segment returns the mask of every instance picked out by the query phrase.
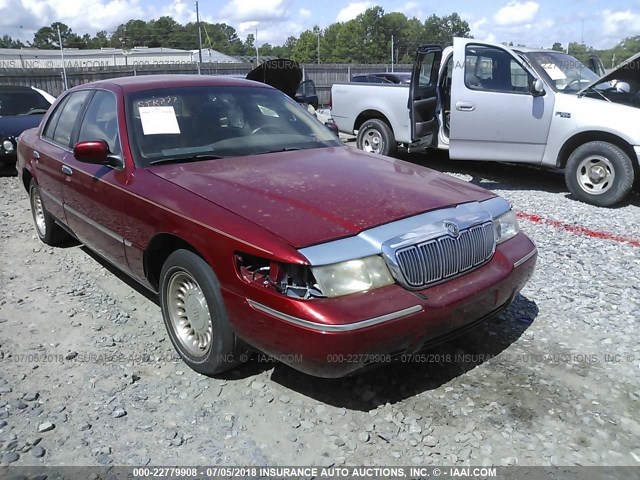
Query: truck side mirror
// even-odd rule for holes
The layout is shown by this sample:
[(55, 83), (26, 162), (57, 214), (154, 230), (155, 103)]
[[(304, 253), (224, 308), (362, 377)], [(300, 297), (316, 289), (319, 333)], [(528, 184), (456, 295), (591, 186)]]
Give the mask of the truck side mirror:
[(544, 87), (544, 83), (538, 78), (531, 84), (530, 93), (534, 96), (543, 96), (547, 93)]

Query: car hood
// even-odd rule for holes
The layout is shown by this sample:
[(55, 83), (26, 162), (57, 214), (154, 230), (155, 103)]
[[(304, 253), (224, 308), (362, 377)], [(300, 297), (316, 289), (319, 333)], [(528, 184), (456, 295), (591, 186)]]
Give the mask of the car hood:
[(38, 126), (44, 115), (42, 114), (35, 114), (31, 115), (14, 115), (0, 116), (0, 134), (3, 137), (12, 136), (16, 137), (25, 130), (36, 127)]
[(472, 201), (480, 201), (496, 196), (487, 190), (432, 170), (395, 159), (367, 154), (349, 147), (331, 147), (189, 163), (161, 165), (149, 168), (150, 172), (261, 226), (299, 248), (354, 235), (366, 229), (427, 211)]
[(604, 75), (597, 80), (591, 83), (578, 92), (579, 96), (583, 93), (596, 85), (614, 80), (621, 81), (638, 81), (640, 78), (640, 53), (637, 54), (624, 61), (608, 73)]
[(295, 98), (296, 93), (303, 76), (302, 70), (295, 61), (287, 59), (273, 59), (263, 63), (249, 72), (246, 77), (249, 80), (257, 81), (274, 87), (283, 92), (291, 98)]

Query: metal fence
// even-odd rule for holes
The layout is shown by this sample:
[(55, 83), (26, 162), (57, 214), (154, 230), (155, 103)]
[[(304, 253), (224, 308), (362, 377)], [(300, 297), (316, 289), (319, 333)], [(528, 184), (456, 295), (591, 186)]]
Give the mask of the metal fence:
[[(188, 64), (149, 66), (128, 66), (106, 67), (98, 69), (66, 69), (67, 82), (68, 88), (94, 81), (118, 77), (157, 74), (191, 74), (218, 75), (245, 75), (255, 66), (249, 63), (239, 64), (221, 63), (217, 64), (209, 63), (200, 64)], [(355, 75), (391, 71), (389, 64), (303, 64), (304, 78), (313, 80), (316, 86), (320, 104), (325, 105), (329, 102), (330, 89), (334, 83), (347, 82)], [(64, 83), (62, 71), (58, 69), (0, 69), (0, 84), (33, 86), (42, 89), (55, 96), (64, 91)], [(394, 71), (401, 72), (411, 71), (411, 65), (394, 65)]]

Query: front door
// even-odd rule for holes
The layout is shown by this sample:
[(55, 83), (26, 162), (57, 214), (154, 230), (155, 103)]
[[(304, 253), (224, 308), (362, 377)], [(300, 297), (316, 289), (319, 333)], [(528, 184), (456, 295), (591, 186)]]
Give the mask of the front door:
[(554, 92), (547, 86), (543, 96), (536, 93), (532, 87), (537, 78), (517, 54), (501, 45), (483, 43), (470, 39), (455, 38), (454, 43), (454, 63), (451, 94), (450, 140), (450, 157), (454, 159), (487, 160), (538, 163), (542, 161), (552, 117), (554, 102)]
[[(65, 179), (63, 190), (65, 214), (70, 228), (80, 240), (122, 270), (129, 271), (124, 250), (122, 211), (121, 199), (122, 191), (126, 185), (127, 173), (124, 169), (117, 169), (107, 166), (81, 163), (71, 153), (64, 161)], [(97, 90), (91, 99), (78, 129), (76, 142), (92, 140), (106, 140), (113, 155), (121, 155), (122, 150), (120, 145), (117, 118), (117, 103), (115, 95), (110, 91)]]
[(434, 145), (437, 138), (438, 124), (436, 115), (437, 105), (437, 96), (438, 76), (442, 52), (442, 47), (435, 45), (424, 45), (419, 47), (414, 64), (411, 81), (409, 103), (411, 130), (411, 138), (413, 142), (418, 142), (423, 145), (428, 146)]

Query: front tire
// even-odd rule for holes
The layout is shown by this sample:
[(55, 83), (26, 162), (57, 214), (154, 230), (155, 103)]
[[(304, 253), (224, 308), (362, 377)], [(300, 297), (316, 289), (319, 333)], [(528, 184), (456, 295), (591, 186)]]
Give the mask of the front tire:
[(393, 155), (397, 150), (397, 143), (391, 129), (384, 121), (377, 119), (372, 119), (363, 123), (358, 131), (356, 142), (356, 147), (366, 152), (384, 155)]
[(219, 281), (211, 268), (201, 257), (190, 251), (181, 249), (174, 252), (165, 261), (160, 276), (160, 302), (165, 325), (171, 341), (179, 355), (188, 366), (198, 373), (211, 376), (229, 369), (244, 360), (237, 347), (238, 341), (230, 325), (222, 297)]
[(634, 171), (632, 162), (628, 155), (619, 147), (611, 143), (600, 141), (593, 141), (584, 144), (577, 148), (570, 156), (565, 169), (565, 177), (566, 183), (572, 195), (580, 201), (602, 207), (611, 207), (623, 200), (629, 193), (632, 187), (634, 179)]
[(70, 238), (69, 234), (56, 223), (54, 217), (47, 211), (42, 199), (38, 184), (32, 179), (29, 188), (29, 196), (32, 215), (36, 232), (40, 240), (44, 243), (51, 246), (58, 246), (67, 242)]

